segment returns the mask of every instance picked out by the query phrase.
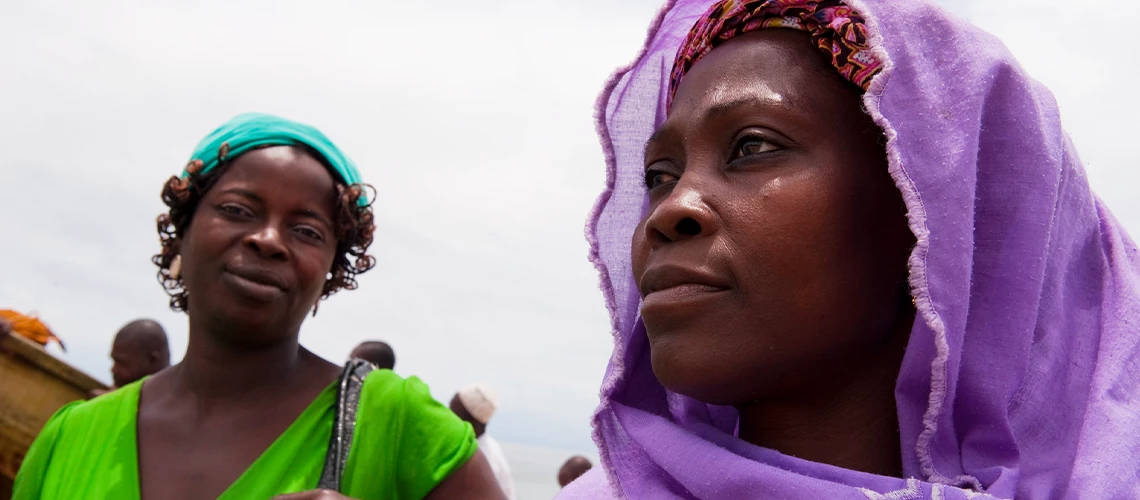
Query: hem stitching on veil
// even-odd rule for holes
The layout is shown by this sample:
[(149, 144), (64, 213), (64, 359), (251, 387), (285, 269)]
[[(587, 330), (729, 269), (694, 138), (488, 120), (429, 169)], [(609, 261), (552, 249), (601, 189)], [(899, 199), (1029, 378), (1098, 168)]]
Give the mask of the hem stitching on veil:
[(863, 16), (868, 30), (870, 51), (884, 63), (882, 71), (873, 78), (863, 100), (866, 111), (883, 131), (887, 139), (886, 147), (890, 174), (901, 194), (908, 211), (909, 226), (917, 241), (908, 262), (910, 284), (918, 313), (933, 332), (936, 354), (931, 364), (931, 377), (927, 408), (922, 418), (923, 429), (917, 439), (915, 450), (922, 474), (931, 482), (955, 486), (964, 485), (984, 492), (979, 480), (967, 474), (952, 479), (939, 473), (934, 464), (930, 449), (947, 396), (948, 378), (947, 366), (950, 352), (944, 322), (933, 305), (927, 273), (927, 259), (930, 242), (930, 233), (926, 224), (927, 212), (913, 181), (903, 167), (897, 139), (898, 134), (880, 110), (879, 100), (894, 69), (894, 64), (885, 50), (877, 19), (861, 0), (844, 0)]
[[(668, 0), (661, 8), (649, 28), (641, 50), (630, 63), (614, 71), (606, 82), (595, 104), (595, 128), (602, 146), (607, 168), (606, 187), (595, 202), (586, 227), (585, 236), (590, 247), (589, 258), (599, 272), (600, 288), (605, 298), (607, 309), (610, 314), (615, 347), (611, 359), (622, 360), (625, 356), (617, 317), (613, 286), (609, 270), (600, 255), (597, 234), (597, 225), (614, 191), (617, 173), (616, 157), (606, 121), (609, 102), (617, 85), (640, 61), (647, 53), (667, 15), (678, 0)], [(627, 498), (614, 471), (612, 457), (601, 436), (600, 421), (603, 415), (610, 410), (608, 396), (625, 376), (623, 364), (619, 362), (603, 383), (599, 393), (600, 403), (594, 414), (592, 436), (597, 446), (607, 481), (615, 494), (620, 498)]]

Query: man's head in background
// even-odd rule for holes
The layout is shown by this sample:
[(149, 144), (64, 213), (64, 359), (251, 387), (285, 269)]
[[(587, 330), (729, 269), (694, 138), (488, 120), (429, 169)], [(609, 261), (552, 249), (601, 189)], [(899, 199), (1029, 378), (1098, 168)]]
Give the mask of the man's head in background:
[(162, 326), (155, 321), (147, 319), (140, 319), (127, 324), (116, 333), (111, 352), (111, 357), (113, 361), (112, 372), (115, 387), (122, 387), (145, 377), (156, 373), (170, 366), (170, 354), (167, 336)]
[(592, 463), (586, 457), (580, 456), (574, 456), (569, 459), (563, 464), (558, 473), (558, 481), (561, 488), (566, 486), (584, 474), (592, 468)]
[(458, 391), (450, 402), (449, 407), (461, 419), (470, 423), (473, 427), (477, 438), (485, 433), (486, 427), (497, 408), (498, 401), (496, 396), (490, 388), (482, 384), (474, 384)]
[(350, 354), (350, 358), (357, 358), (366, 360), (373, 364), (378, 368), (383, 369), (393, 370), (395, 365), (395, 355), (393, 350), (389, 344), (381, 341), (365, 341), (358, 345)]

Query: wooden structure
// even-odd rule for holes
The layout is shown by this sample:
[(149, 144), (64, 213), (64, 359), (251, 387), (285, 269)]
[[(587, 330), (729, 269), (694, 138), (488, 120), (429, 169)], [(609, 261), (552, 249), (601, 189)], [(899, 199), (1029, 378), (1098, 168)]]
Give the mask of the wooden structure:
[(94, 389), (108, 389), (105, 385), (45, 351), (41, 346), (17, 335), (0, 336), (0, 500), (10, 499), (12, 482), (27, 450), (38, 433), (49, 418), (61, 407), (71, 401), (87, 399)]

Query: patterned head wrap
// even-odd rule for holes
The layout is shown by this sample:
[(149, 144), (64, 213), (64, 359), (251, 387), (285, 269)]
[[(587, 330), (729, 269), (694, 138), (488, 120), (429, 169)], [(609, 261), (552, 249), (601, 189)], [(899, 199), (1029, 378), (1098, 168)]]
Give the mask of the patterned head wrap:
[(694, 25), (677, 54), (671, 75), (668, 99), (670, 104), (681, 80), (694, 65), (714, 48), (736, 36), (765, 28), (777, 28), (794, 29), (809, 32), (815, 45), (830, 57), (832, 64), (843, 77), (866, 91), (872, 79), (884, 66), (869, 52), (867, 30), (862, 17), (855, 10), (838, 0), (722, 0), (712, 6)]

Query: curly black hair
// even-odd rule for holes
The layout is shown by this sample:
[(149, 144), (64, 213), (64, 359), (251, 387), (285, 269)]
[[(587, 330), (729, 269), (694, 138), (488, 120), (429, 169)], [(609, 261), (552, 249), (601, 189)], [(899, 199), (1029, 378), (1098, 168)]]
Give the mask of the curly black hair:
[[(220, 164), (202, 175), (203, 162), (196, 159), (186, 166), (186, 177), (171, 176), (164, 185), (161, 197), (169, 211), (157, 217), (157, 229), (162, 247), (160, 253), (153, 256), (152, 261), (158, 267), (157, 278), (170, 297), (170, 307), (175, 311), (189, 311), (189, 297), (180, 276), (173, 276), (170, 267), (178, 253), (181, 241), (203, 196), (219, 180), (235, 158), (227, 158), (228, 146), (224, 144), (219, 152)], [(359, 200), (371, 186), (366, 184), (347, 185), (333, 175), (338, 191), (335, 210), (336, 255), (330, 272), (332, 276), (324, 285), (322, 300), (342, 289), (352, 290), (358, 287), (356, 276), (375, 267), (375, 258), (366, 253), (373, 240), (374, 218), (371, 203), (362, 206)], [(322, 163), (332, 174), (332, 169), (319, 153), (303, 145), (295, 145)]]

